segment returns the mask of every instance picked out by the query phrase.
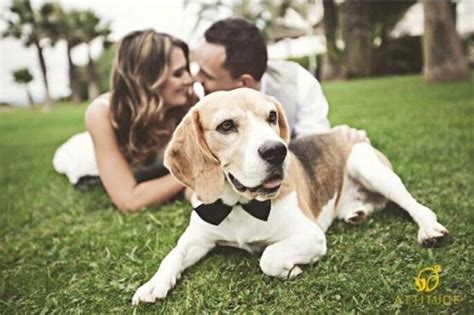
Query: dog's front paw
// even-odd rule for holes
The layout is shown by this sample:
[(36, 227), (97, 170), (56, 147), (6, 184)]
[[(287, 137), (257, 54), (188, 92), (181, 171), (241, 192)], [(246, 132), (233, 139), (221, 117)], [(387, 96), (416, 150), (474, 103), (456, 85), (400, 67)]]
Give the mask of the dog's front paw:
[(289, 263), (285, 264), (280, 260), (275, 258), (267, 252), (268, 253), (261, 256), (260, 263), (260, 267), (263, 272), (268, 275), (273, 277), (277, 277), (283, 279), (289, 279), (293, 278), (302, 273), (302, 269), (296, 265)]
[(291, 279), (297, 276), (303, 272), (303, 271), (300, 267), (296, 266), (294, 266), (289, 272), (288, 274), (287, 272), (287, 278), (290, 279)]
[(435, 221), (435, 222), (428, 224), (424, 224), (426, 225), (420, 227), (418, 233), (418, 241), (422, 246), (427, 247), (434, 247), (438, 245), (445, 239), (448, 234), (448, 230), (444, 226), (439, 223)]
[(168, 291), (171, 289), (171, 285), (168, 285), (162, 282), (153, 281), (149, 281), (143, 285), (137, 290), (132, 299), (132, 304), (137, 306), (140, 302), (153, 303), (158, 299), (164, 299), (167, 295)]
[(261, 260), (260, 263), (261, 270), (266, 274), (273, 277), (277, 277), (283, 279), (291, 279), (295, 277), (303, 272), (301, 268), (295, 265), (289, 268), (285, 266), (284, 266), (278, 262), (272, 262), (264, 260)]

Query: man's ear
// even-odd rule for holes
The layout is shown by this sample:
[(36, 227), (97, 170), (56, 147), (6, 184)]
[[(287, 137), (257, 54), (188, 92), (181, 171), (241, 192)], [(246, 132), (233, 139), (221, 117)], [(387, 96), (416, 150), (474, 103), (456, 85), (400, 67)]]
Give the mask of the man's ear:
[(165, 150), (164, 164), (170, 171), (180, 182), (194, 190), (198, 199), (205, 203), (211, 203), (218, 199), (223, 188), (224, 184), (224, 175), (219, 161), (210, 151), (205, 140), (200, 122), (199, 111), (194, 106), (186, 115), (176, 129), (170, 142)]
[(255, 88), (257, 84), (257, 82), (253, 77), (252, 75), (248, 74), (244, 74), (240, 76), (240, 81), (242, 85), (241, 87)]

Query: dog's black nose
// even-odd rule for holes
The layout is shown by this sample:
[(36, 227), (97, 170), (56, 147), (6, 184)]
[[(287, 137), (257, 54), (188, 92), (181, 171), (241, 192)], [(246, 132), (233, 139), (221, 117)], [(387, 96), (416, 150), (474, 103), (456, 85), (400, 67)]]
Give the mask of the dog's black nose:
[(278, 165), (282, 163), (285, 158), (287, 154), (287, 150), (286, 146), (282, 143), (277, 141), (266, 141), (258, 150), (258, 152), (261, 158), (270, 163), (274, 165)]

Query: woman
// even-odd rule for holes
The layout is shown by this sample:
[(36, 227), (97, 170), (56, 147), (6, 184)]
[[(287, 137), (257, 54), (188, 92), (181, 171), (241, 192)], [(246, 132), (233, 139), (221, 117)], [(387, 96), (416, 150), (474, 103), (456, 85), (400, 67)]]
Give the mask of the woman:
[(163, 165), (163, 153), (174, 129), (192, 104), (192, 80), (189, 70), (188, 48), (185, 43), (171, 36), (151, 30), (132, 32), (121, 40), (112, 74), (111, 92), (100, 97), (91, 103), (85, 114), (85, 125), (92, 138), (98, 171), (105, 189), (118, 209), (122, 211), (135, 212), (146, 206), (162, 204), (185, 188), (167, 172)]

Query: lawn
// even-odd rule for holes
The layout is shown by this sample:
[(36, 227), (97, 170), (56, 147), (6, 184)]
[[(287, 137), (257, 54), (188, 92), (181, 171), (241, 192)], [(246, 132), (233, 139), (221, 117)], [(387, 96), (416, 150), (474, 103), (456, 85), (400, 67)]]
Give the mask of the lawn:
[[(135, 215), (118, 213), (100, 187), (81, 193), (69, 185), (65, 177), (54, 173), (51, 162), (54, 150), (71, 135), (83, 130), (83, 114), (85, 107), (60, 104), (50, 113), (17, 109), (0, 112), (0, 233), (0, 312), (5, 313), (130, 313), (134, 312), (173, 313), (245, 312), (268, 313), (395, 313), (469, 313), (474, 309), (474, 228), (474, 81), (431, 86), (423, 84), (420, 75), (329, 83), (322, 85), (330, 104), (330, 120), (334, 125), (344, 123), (367, 130), (373, 144), (387, 155), (413, 195), (436, 212), (440, 222), (450, 230), (450, 236), (440, 248), (424, 249), (416, 243), (417, 226), (404, 211), (392, 204), (356, 227), (340, 222), (335, 223), (327, 233), (328, 251), (319, 263), (304, 267), (304, 273), (293, 280), (284, 281), (268, 277), (259, 270), (258, 257), (236, 249), (218, 248), (186, 272), (166, 300), (152, 305), (131, 306), (131, 298), (137, 287), (150, 278), (188, 224), (191, 206), (183, 202), (175, 202), (156, 209), (147, 209)], [(420, 270), (437, 264), (442, 268), (439, 287), (431, 293), (416, 292), (414, 279)]]

